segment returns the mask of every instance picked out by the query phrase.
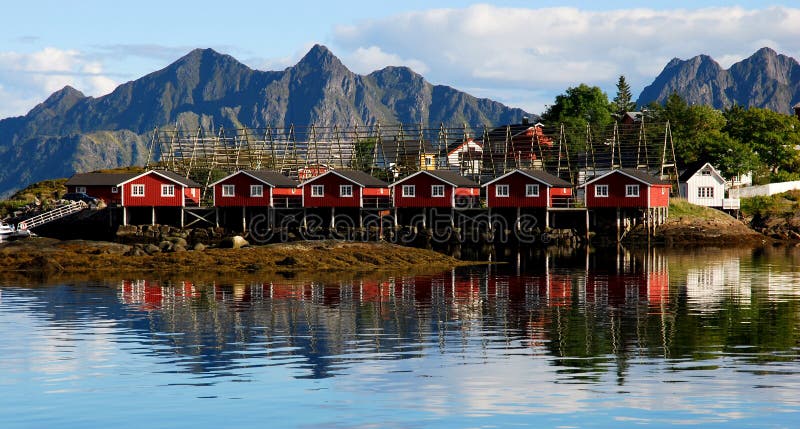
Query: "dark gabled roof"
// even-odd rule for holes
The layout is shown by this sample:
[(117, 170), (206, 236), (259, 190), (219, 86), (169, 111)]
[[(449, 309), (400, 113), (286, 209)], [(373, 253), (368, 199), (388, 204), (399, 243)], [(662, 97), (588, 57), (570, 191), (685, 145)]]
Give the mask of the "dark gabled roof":
[(622, 173), (626, 174), (639, 180), (645, 183), (652, 185), (664, 185), (669, 183), (663, 181), (659, 178), (648, 173), (644, 171), (635, 169), (627, 168), (622, 168), (613, 171), (618, 171)]
[(543, 170), (515, 169), (511, 171), (495, 178), (482, 185), (485, 187), (504, 178), (516, 173), (522, 174), (530, 177), (550, 187), (568, 188), (573, 187), (571, 183), (547, 172)]
[(116, 186), (120, 183), (128, 180), (139, 175), (139, 173), (80, 173), (72, 176), (64, 185), (69, 186)]
[(581, 188), (586, 186), (610, 175), (615, 173), (619, 173), (633, 178), (643, 183), (650, 185), (670, 185), (670, 183), (661, 180), (657, 177), (650, 174), (645, 171), (628, 168), (619, 168), (607, 172), (590, 180), (579, 186)]
[(398, 184), (418, 175), (426, 174), (445, 182), (453, 186), (460, 187), (469, 187), (476, 188), (481, 186), (478, 183), (466, 178), (455, 172), (447, 170), (422, 170), (396, 181), (391, 185), (392, 187)]
[(274, 187), (289, 187), (294, 188), (298, 186), (300, 183), (292, 179), (277, 171), (261, 170), (243, 170), (242, 172), (252, 176), (265, 183)]
[[(365, 172), (357, 170), (350, 170), (345, 169), (341, 170), (331, 170), (324, 174), (337, 174), (355, 183), (365, 187), (388, 187), (388, 183), (382, 180), (376, 178)], [(309, 179), (310, 181), (315, 179)]]
[(151, 170), (154, 172), (168, 178), (173, 181), (180, 184), (190, 188), (199, 188), (203, 186), (190, 179), (173, 172), (165, 170)]
[(479, 187), (479, 184), (455, 172), (446, 170), (432, 170), (428, 171), (423, 171), (426, 173), (459, 187)]
[(571, 183), (567, 181), (549, 173), (543, 170), (534, 170), (520, 169), (519, 171), (536, 179), (552, 187), (567, 188), (572, 187)]
[(683, 183), (687, 181), (699, 171), (707, 164), (711, 165), (706, 161), (695, 161), (697, 162), (690, 163), (685, 166), (685, 170), (680, 174), (679, 178), (679, 182)]

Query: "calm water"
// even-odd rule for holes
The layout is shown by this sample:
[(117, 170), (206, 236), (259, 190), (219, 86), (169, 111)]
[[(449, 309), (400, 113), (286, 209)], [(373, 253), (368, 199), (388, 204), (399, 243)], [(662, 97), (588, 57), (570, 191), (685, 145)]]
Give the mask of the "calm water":
[(779, 249), (766, 251), (708, 249), (681, 253), (585, 251), (505, 256), (508, 265), (462, 269), (425, 277), (397, 277), (323, 282), (288, 280), (194, 282), (135, 279), (103, 283), (3, 284), (0, 290), (0, 428), (287, 427), (608, 427), (696, 425), (706, 427), (799, 427), (800, 414), (800, 251)]

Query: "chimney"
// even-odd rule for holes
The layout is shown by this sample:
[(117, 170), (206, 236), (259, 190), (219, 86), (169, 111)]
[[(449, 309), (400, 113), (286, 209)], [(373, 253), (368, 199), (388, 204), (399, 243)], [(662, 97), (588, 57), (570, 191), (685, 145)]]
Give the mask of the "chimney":
[(800, 119), (800, 103), (798, 103), (793, 106), (794, 113), (797, 118)]
[[(522, 124), (524, 125), (528, 125), (529, 123), (529, 119), (527, 116), (523, 116), (522, 119)], [(797, 104), (799, 105), (795, 107), (795, 112), (798, 112), (800, 109), (800, 104)]]

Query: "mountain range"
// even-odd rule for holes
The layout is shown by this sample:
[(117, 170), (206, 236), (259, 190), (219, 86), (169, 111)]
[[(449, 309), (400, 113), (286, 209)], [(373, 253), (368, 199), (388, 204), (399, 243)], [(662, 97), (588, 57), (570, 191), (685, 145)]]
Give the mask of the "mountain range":
[(255, 127), (301, 125), (371, 125), (376, 123), (481, 124), (517, 123), (524, 116), (536, 116), (488, 99), (480, 99), (447, 86), (432, 84), (407, 67), (388, 67), (366, 75), (354, 74), (325, 46), (315, 45), (297, 64), (282, 71), (260, 71), (251, 69), (230, 56), (207, 49), (196, 49), (163, 69), (119, 86), (110, 94), (96, 98), (87, 96), (68, 86), (53, 94), (24, 116), (0, 120), (0, 157), (5, 160), (4, 168), (0, 169), (0, 196), (6, 196), (14, 190), (43, 179), (69, 176), (76, 172), (144, 163), (147, 156), (147, 144), (155, 128), (178, 123), (183, 129)]
[[(118, 86), (112, 93), (101, 97), (89, 97), (68, 86), (54, 93), (24, 116), (0, 120), (0, 159), (5, 160), (0, 175), (0, 197), (6, 197), (14, 190), (44, 179), (70, 176), (74, 173), (144, 163), (147, 157), (147, 146), (155, 128), (177, 124), (184, 129), (204, 129), (301, 125), (371, 125), (376, 123), (481, 124), (492, 125), (518, 123), (523, 116), (536, 116), (488, 99), (480, 99), (447, 86), (432, 84), (407, 67), (389, 67), (364, 75), (355, 74), (324, 46), (316, 45), (297, 64), (282, 71), (255, 71), (230, 56), (207, 49), (196, 49), (163, 69)], [(703, 104), (723, 108), (734, 105), (762, 107), (790, 114), (792, 105), (800, 100), (800, 64), (792, 58), (763, 47), (751, 56), (724, 69), (708, 55), (700, 55), (687, 60), (673, 59), (639, 97), (636, 104), (643, 106), (651, 102), (662, 102), (674, 92), (691, 104)]]
[(707, 105), (720, 109), (735, 105), (765, 108), (782, 113), (791, 114), (793, 105), (800, 101), (800, 65), (797, 60), (765, 47), (759, 50), (749, 57), (734, 64), (729, 69), (724, 69), (713, 59), (706, 55), (699, 55), (687, 60), (672, 59), (650, 85), (644, 88), (637, 102), (638, 106), (644, 106), (652, 102), (662, 103), (673, 93), (680, 95), (688, 104)]

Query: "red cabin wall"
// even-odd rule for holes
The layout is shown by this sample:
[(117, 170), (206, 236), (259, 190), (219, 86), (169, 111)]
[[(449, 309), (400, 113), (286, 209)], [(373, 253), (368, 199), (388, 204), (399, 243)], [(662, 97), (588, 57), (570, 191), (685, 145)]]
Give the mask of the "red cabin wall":
[[(304, 207), (360, 207), (360, 203), (361, 187), (357, 184), (343, 178), (335, 174), (330, 173), (318, 177), (308, 182), (302, 187), (304, 198)], [(352, 185), (353, 197), (339, 197), (339, 185)], [(323, 197), (311, 197), (311, 185), (324, 185), (324, 193)]]
[[(130, 207), (179, 207), (183, 206), (183, 186), (158, 175), (152, 173), (123, 184), (121, 191), (124, 195), (124, 205)], [(175, 186), (175, 195), (171, 197), (161, 197), (161, 184), (170, 184)], [(131, 195), (131, 187), (136, 184), (144, 184), (145, 188), (145, 194), (143, 197)]]
[(669, 185), (652, 185), (650, 191), (650, 207), (667, 207), (669, 204), (669, 197), (671, 186)]
[[(86, 189), (86, 193), (90, 196), (98, 198), (102, 200), (107, 204), (117, 204), (121, 203), (121, 192), (113, 193), (111, 192), (112, 186), (107, 186), (79, 186)], [(71, 193), (78, 192), (76, 188), (80, 187), (71, 185), (67, 187), (67, 192)]]
[[(218, 207), (266, 207), (270, 205), (270, 193), (271, 187), (245, 174), (240, 173), (214, 185), (213, 189), (214, 193), (214, 205)], [(262, 185), (263, 189), (263, 197), (250, 197), (250, 185)], [(222, 196), (222, 191), (223, 185), (234, 185), (234, 197), (226, 197)]]
[(195, 204), (199, 204), (200, 200), (200, 194), (201, 196), (200, 189), (198, 188), (193, 188), (185, 187), (184, 190), (184, 196), (187, 201), (191, 201)]
[[(613, 173), (601, 179), (586, 186), (586, 206), (590, 208), (602, 208), (606, 207), (611, 208), (619, 207), (626, 208), (644, 208), (648, 207), (647, 197), (649, 185), (625, 175), (621, 173)], [(625, 190), (627, 184), (635, 184), (639, 186), (639, 197), (625, 197)], [(604, 184), (609, 186), (608, 197), (595, 197), (595, 186)]]
[[(550, 207), (554, 206), (554, 201), (558, 198), (567, 198), (572, 196), (572, 188), (554, 187), (550, 189)], [(540, 191), (541, 194), (541, 188)]]
[[(449, 208), (453, 206), (453, 186), (426, 174), (419, 174), (397, 183), (394, 187), (394, 201), (395, 207), (402, 208)], [(415, 185), (415, 197), (402, 197), (402, 187), (405, 185)], [(431, 185), (444, 185), (444, 197), (432, 197)]]
[[(547, 185), (524, 175), (520, 173), (514, 173), (487, 186), (487, 205), (491, 208), (522, 207), (547, 207)], [(526, 184), (539, 184), (539, 197), (526, 197)], [(509, 185), (509, 197), (496, 197), (496, 185), (505, 185)]]

